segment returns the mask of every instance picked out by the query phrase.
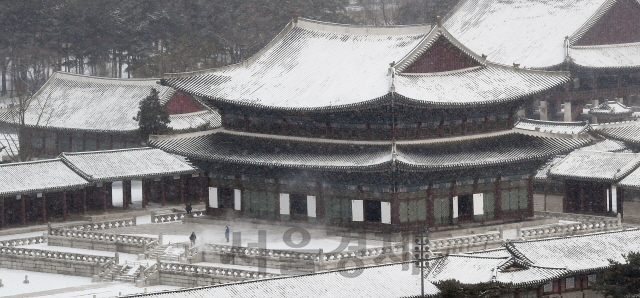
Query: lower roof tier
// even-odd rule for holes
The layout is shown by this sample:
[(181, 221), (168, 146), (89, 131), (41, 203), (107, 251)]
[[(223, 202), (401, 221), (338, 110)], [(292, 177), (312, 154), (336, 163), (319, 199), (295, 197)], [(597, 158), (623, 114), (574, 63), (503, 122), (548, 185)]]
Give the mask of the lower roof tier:
[(423, 171), (434, 171), (493, 166), (533, 160), (541, 160), (559, 154), (565, 153), (591, 143), (591, 138), (572, 136), (560, 137), (534, 132), (530, 133), (514, 131), (509, 131), (436, 140), (403, 141), (399, 142), (379, 141), (343, 141), (234, 132), (221, 129), (211, 131), (178, 135), (153, 137), (150, 142), (151, 146), (196, 160), (234, 164), (292, 168), (304, 168), (324, 170), (369, 171), (390, 170), (394, 165), (401, 169)]

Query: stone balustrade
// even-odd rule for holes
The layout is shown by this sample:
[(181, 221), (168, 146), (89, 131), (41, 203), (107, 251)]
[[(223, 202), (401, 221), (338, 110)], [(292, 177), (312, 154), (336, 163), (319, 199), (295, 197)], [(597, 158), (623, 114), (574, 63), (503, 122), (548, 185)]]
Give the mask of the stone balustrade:
[(86, 231), (90, 231), (111, 229), (123, 227), (136, 226), (136, 219), (137, 218), (133, 217), (128, 219), (122, 219), (106, 221), (91, 223), (86, 223), (71, 225), (66, 226), (66, 225), (53, 226), (49, 223), (49, 234), (53, 230), (63, 230)]
[(398, 256), (401, 256), (404, 246), (402, 243), (399, 243), (388, 246), (372, 248), (366, 248), (358, 250), (352, 251), (335, 252), (335, 253), (330, 252), (322, 254), (323, 258), (323, 261), (327, 262), (330, 261), (338, 261), (343, 259), (354, 258), (363, 258), (376, 257), (380, 256), (384, 254), (394, 254)]
[(55, 229), (51, 231), (50, 236), (66, 237), (71, 238), (78, 238), (96, 240), (108, 242), (117, 242), (130, 244), (147, 245), (157, 242), (156, 238), (115, 234), (106, 233), (90, 232), (75, 230), (69, 230)]
[(597, 220), (575, 223), (558, 224), (544, 227), (538, 227), (521, 229), (520, 233), (520, 237), (527, 239), (558, 237), (569, 235), (592, 233), (618, 229), (622, 229), (622, 226), (616, 218), (607, 218), (605, 217), (598, 221)]
[(47, 242), (46, 238), (42, 236), (36, 236), (32, 237), (23, 238), (4, 240), (0, 240), (0, 247), (6, 247), (21, 246), (38, 244)]
[[(187, 213), (185, 212), (163, 213), (159, 214), (152, 212), (151, 217), (151, 222), (154, 223), (162, 223), (178, 221), (183, 220), (187, 215)], [(200, 217), (205, 215), (205, 210), (193, 210), (190, 214), (194, 217)]]
[(161, 271), (169, 271), (173, 273), (185, 273), (220, 276), (231, 277), (235, 279), (240, 279), (247, 280), (254, 279), (271, 278), (279, 275), (274, 274), (245, 270), (216, 267), (202, 266), (188, 264), (166, 263), (160, 263), (158, 269)]
[(53, 251), (34, 249), (11, 247), (0, 247), (0, 254), (6, 256), (8, 255), (22, 257), (41, 258), (63, 260), (68, 261), (72, 261), (92, 263), (97, 263), (101, 264), (114, 260), (114, 257), (99, 256), (74, 253)]
[(255, 248), (231, 246), (227, 245), (209, 244), (204, 244), (204, 251), (216, 252), (222, 254), (235, 254), (253, 257), (263, 257), (280, 258), (302, 260), (306, 260), (315, 261), (319, 260), (319, 253), (298, 252), (294, 251), (269, 249)]
[(581, 214), (565, 213), (556, 212), (540, 211), (535, 211), (533, 215), (537, 218), (556, 218), (560, 220), (572, 221), (584, 223), (589, 222), (607, 222), (612, 220), (621, 221), (621, 218), (619, 214), (615, 217), (604, 216), (590, 215)]
[(481, 249), (491, 248), (491, 246), (499, 246), (502, 242), (502, 236), (500, 232), (496, 231), (497, 232), (490, 232), (482, 234), (469, 235), (465, 236), (439, 239), (432, 239), (429, 244), (431, 251), (443, 251), (450, 253), (466, 251), (470, 248)]

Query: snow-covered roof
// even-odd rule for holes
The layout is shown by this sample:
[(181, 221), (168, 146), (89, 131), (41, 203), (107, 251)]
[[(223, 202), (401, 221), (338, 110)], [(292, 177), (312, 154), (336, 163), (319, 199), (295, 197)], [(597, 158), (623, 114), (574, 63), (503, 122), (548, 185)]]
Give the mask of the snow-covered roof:
[(549, 176), (573, 179), (581, 179), (607, 181), (611, 182), (620, 180), (640, 165), (640, 154), (628, 153), (602, 152), (577, 150), (568, 155), (561, 161), (549, 169)]
[(613, 152), (626, 152), (630, 150), (628, 146), (623, 142), (615, 140), (605, 139), (591, 145), (580, 148), (580, 150), (587, 151), (592, 151)]
[(370, 170), (389, 169), (395, 156), (397, 165), (402, 168), (426, 170), (437, 170), (491, 166), (532, 160), (543, 159), (581, 147), (591, 142), (590, 138), (563, 138), (545, 134), (533, 135), (518, 133), (510, 131), (455, 138), (412, 141), (351, 141), (279, 136), (237, 132), (218, 129), (212, 131), (179, 135), (153, 137), (150, 142), (152, 146), (193, 159), (229, 163), (249, 164), (253, 165), (342, 170), (355, 169)]
[(594, 272), (609, 266), (609, 260), (614, 260), (622, 263), (626, 263), (623, 256), (631, 252), (637, 252), (640, 241), (640, 230), (632, 230), (566, 237), (536, 240), (508, 242), (505, 246), (516, 257), (530, 264), (538, 266), (556, 268), (565, 268), (576, 273), (588, 271)]
[(626, 44), (601, 45), (589, 46), (574, 46), (569, 48), (569, 55), (573, 64), (579, 66), (589, 68), (636, 68), (640, 67), (640, 43), (630, 43)]
[[(303, 298), (308, 297), (332, 298), (341, 297), (357, 298), (382, 297), (420, 297), (421, 287), (419, 269), (416, 273), (411, 262), (388, 265), (379, 265), (360, 268), (354, 271), (340, 270), (303, 275), (225, 284), (143, 294), (132, 295), (127, 297), (182, 298), (229, 297), (250, 297), (254, 298), (263, 297)], [(424, 284), (426, 297), (434, 297), (439, 291), (436, 286), (426, 280)]]
[[(595, 107), (590, 109), (588, 114), (599, 115), (630, 115), (633, 113), (632, 109), (616, 101), (607, 101)], [(640, 52), (639, 55), (640, 57)]]
[(596, 125), (592, 125), (592, 127), (597, 133), (609, 138), (633, 144), (640, 144), (640, 121), (624, 121), (626, 122), (612, 123), (600, 124)]
[[(332, 24), (300, 19), (291, 23), (264, 49), (243, 63), (216, 69), (186, 73), (167, 74), (161, 83), (190, 94), (207, 98), (214, 103), (219, 102), (245, 106), (289, 110), (336, 109), (390, 102), (392, 92), (398, 93), (399, 101), (414, 105), (469, 105), (495, 103), (523, 98), (567, 82), (569, 77), (567, 72), (540, 72), (484, 63), (484, 59), (467, 49), (442, 27), (434, 26), (378, 27), (362, 27)], [(442, 36), (462, 52), (476, 61), (479, 66), (452, 71), (426, 74), (398, 74), (408, 67), (436, 40)]]
[(566, 58), (565, 37), (570, 37), (570, 42), (578, 38), (601, 16), (616, 2), (612, 0), (556, 0), (552, 1), (510, 0), (503, 1), (487, 0), (462, 0), (450, 14), (443, 25), (456, 38), (474, 52), (487, 55), (489, 61), (507, 65), (518, 63), (521, 67), (534, 68), (546, 68), (564, 63)]
[(550, 133), (569, 134), (578, 134), (586, 131), (589, 127), (588, 123), (584, 121), (574, 122), (546, 121), (543, 120), (527, 119), (522, 118), (515, 124), (515, 128), (524, 130), (533, 131), (537, 131)]
[(545, 180), (549, 178), (549, 170), (555, 165), (561, 161), (565, 158), (565, 155), (558, 155), (551, 158), (544, 164), (537, 169), (535, 174), (534, 175), (534, 179), (539, 180)]
[(193, 166), (182, 157), (171, 154), (158, 149), (150, 148), (136, 148), (132, 149), (126, 149), (88, 152), (68, 153), (63, 153), (59, 156), (67, 165), (76, 171), (86, 179), (90, 181), (104, 181), (122, 179), (130, 179), (148, 177), (155, 177), (197, 173), (198, 169)]
[(22, 194), (59, 191), (68, 189), (81, 188), (89, 185), (89, 182), (69, 168), (59, 159), (52, 159), (40, 161), (13, 163), (0, 165), (0, 196), (6, 196)]
[[(139, 109), (139, 102), (150, 94), (150, 90), (154, 88), (159, 91), (159, 96), (163, 97), (167, 94), (170, 88), (156, 84), (159, 79), (117, 79), (93, 77), (59, 72), (55, 72), (32, 98), (25, 114), (26, 125), (33, 126), (103, 132), (126, 131), (134, 131), (138, 129), (138, 122), (133, 120)], [(7, 112), (0, 120), (11, 123), (17, 119), (12, 112)]]

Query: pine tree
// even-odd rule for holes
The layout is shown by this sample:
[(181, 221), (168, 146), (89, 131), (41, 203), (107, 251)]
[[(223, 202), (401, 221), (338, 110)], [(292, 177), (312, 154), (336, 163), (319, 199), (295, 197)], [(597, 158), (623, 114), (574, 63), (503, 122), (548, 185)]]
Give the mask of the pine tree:
[(640, 294), (640, 253), (636, 252), (632, 252), (625, 256), (626, 263), (621, 263), (613, 260), (609, 260), (610, 264), (609, 268), (605, 270), (604, 274), (602, 279), (596, 282), (594, 288), (606, 297), (620, 298), (627, 297), (639, 297), (636, 295)]
[(155, 135), (167, 133), (170, 130), (168, 126), (170, 122), (169, 114), (160, 103), (157, 89), (153, 88), (148, 96), (139, 103), (139, 110), (134, 120), (139, 122), (139, 132), (143, 140), (147, 140), (150, 135)]

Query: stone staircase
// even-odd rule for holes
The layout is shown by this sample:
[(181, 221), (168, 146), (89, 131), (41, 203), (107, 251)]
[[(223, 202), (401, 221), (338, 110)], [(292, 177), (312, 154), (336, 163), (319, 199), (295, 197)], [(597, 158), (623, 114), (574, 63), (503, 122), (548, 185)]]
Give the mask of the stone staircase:
[(112, 268), (105, 273), (102, 279), (102, 281), (108, 282), (113, 281), (116, 275), (123, 269), (123, 265), (115, 264)]
[(118, 266), (121, 267), (119, 271), (115, 271), (113, 278), (113, 280), (125, 282), (135, 282), (139, 276), (141, 267), (143, 268), (140, 263), (134, 262), (126, 262), (125, 264)]
[(150, 252), (149, 251), (148, 259), (153, 260), (157, 259), (158, 257), (163, 255), (169, 246), (170, 245), (160, 245), (156, 247)]

